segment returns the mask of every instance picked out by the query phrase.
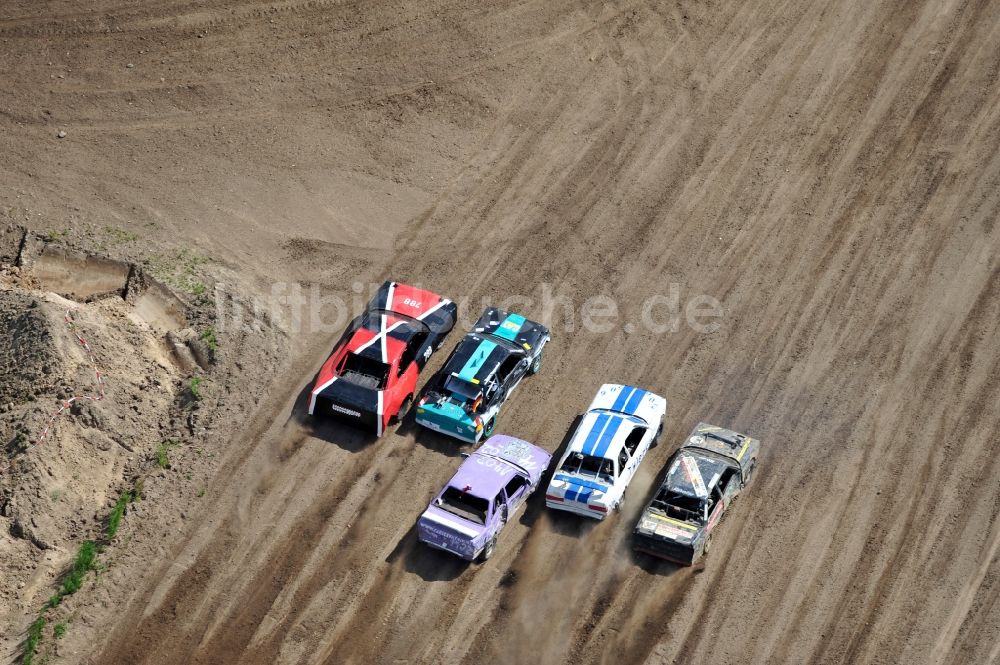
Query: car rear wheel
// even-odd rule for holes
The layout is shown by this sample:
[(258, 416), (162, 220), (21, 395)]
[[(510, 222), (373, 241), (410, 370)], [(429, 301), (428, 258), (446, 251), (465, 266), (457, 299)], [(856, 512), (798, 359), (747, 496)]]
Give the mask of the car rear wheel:
[(706, 540), (705, 544), (703, 548), (703, 556), (709, 553), (712, 541), (712, 536), (713, 535), (709, 534)]
[(661, 422), (656, 432), (650, 445), (651, 448), (655, 447), (659, 444), (659, 440), (662, 434), (663, 430), (663, 423)]
[(409, 411), (412, 405), (413, 399), (412, 395), (405, 398), (400, 407), (396, 415), (396, 422), (401, 422)]
[(502, 530), (506, 523), (508, 515), (506, 506), (504, 505), (502, 509), (499, 526), (487, 543), (479, 558), (480, 562), (484, 562), (491, 558), (495, 552), (497, 539), (499, 532)]
[(495, 428), (496, 422), (496, 418), (494, 415), (484, 427), (483, 436), (487, 437), (491, 436)]
[(490, 559), (493, 555), (495, 551), (496, 545), (497, 536), (495, 533), (489, 540), (486, 545), (479, 558), (479, 562), (484, 562)]

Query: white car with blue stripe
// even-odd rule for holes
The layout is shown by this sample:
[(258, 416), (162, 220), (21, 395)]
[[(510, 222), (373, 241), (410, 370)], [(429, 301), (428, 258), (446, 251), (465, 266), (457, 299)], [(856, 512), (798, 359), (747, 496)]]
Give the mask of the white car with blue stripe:
[(558, 464), (546, 492), (546, 505), (551, 508), (568, 511), (601, 520), (611, 511), (619, 508), (626, 490), (640, 463), (661, 433), (667, 404), (663, 397), (639, 388), (616, 384), (604, 384), (582, 418)]

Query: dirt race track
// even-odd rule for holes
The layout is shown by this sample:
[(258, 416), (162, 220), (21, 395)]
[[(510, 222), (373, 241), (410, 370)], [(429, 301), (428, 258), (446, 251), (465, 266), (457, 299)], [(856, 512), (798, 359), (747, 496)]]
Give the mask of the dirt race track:
[[(479, 306), (517, 294), (533, 298), (523, 313), (537, 317), (541, 284), (578, 304), (596, 293), (613, 297), (622, 315), (609, 332), (589, 332), (557, 308), (544, 369), (513, 396), (497, 428), (558, 450), (571, 423), (603, 381), (635, 382), (668, 397), (665, 440), (643, 465), (622, 514), (596, 526), (549, 513), (536, 494), (487, 565), (467, 565), (418, 545), (411, 525), (460, 460), (455, 444), (407, 423), (377, 442), (334, 424), (315, 426), (301, 418), (302, 393), (338, 334), (302, 334), (287, 365), (260, 370), (271, 395), (237, 432), (216, 434), (221, 460), (206, 503), (159, 543), (161, 555), (124, 568), (118, 605), (95, 610), (96, 622), (78, 628), (72, 663), (983, 663), (1000, 661), (1000, 441), (1000, 224), (1000, 2), (968, 1), (515, 2), (183, 1), (7, 1), (0, 20), (4, 203), (58, 219), (77, 211), (142, 232), (151, 242), (185, 238), (264, 290), (274, 278), (319, 283), (332, 294), (391, 276)], [(699, 419), (749, 432), (763, 441), (758, 478), (721, 526), (704, 569), (681, 569), (630, 553), (627, 536), (667, 455)], [(704, 293), (725, 309), (716, 333), (623, 331), (650, 296), (668, 293), (675, 283), (683, 303)]]

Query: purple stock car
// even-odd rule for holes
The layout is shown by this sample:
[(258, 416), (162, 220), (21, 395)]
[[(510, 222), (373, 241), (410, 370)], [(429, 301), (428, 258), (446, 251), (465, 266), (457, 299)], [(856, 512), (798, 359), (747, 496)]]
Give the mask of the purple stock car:
[(466, 459), (452, 478), (432, 501), (417, 523), (419, 540), (433, 547), (448, 551), (464, 559), (485, 561), (491, 557), (495, 549), (498, 533), (537, 487), (552, 457), (544, 450), (525, 441), (506, 435), (494, 435)]

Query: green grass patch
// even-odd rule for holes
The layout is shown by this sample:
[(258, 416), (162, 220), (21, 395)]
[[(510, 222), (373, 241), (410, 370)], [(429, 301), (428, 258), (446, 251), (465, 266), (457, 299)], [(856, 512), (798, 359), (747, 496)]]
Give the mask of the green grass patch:
[(208, 291), (206, 286), (199, 276), (199, 268), (208, 262), (207, 258), (185, 249), (181, 249), (169, 254), (151, 256), (143, 263), (146, 270), (156, 279), (174, 288), (195, 296), (202, 296)]
[(213, 352), (217, 351), (219, 345), (216, 330), (213, 325), (208, 325), (201, 335), (201, 338), (206, 344), (209, 349)]
[[(105, 569), (107, 565), (99, 565), (97, 559), (102, 547), (97, 542), (88, 540), (80, 545), (71, 567), (65, 575), (56, 591), (41, 608), (38, 618), (29, 627), (23, 646), (20, 663), (31, 665), (38, 654), (48, 620), (46, 613), (59, 607), (64, 598), (75, 593), (81, 589), (88, 573), (93, 570), (100, 571)], [(104, 530), (105, 542), (115, 536), (125, 513), (128, 504), (137, 499), (141, 491), (141, 478), (132, 490), (124, 492), (120, 495), (106, 521)], [(67, 622), (63, 621), (54, 625), (52, 632), (55, 639), (61, 638), (67, 630)], [(165, 459), (167, 447), (178, 444), (174, 440), (166, 440), (160, 447), (160, 455)], [(50, 649), (40, 658), (39, 665), (46, 663), (53, 654)]]
[(119, 244), (131, 242), (138, 240), (139, 236), (137, 234), (114, 227), (110, 226), (105, 226), (104, 231), (110, 239), (112, 244)]
[(69, 573), (63, 581), (60, 593), (62, 596), (71, 595), (81, 588), (86, 573), (93, 568), (97, 553), (97, 543), (88, 540), (82, 543)]
[(44, 616), (39, 616), (29, 627), (24, 644), (22, 655), (22, 665), (32, 665), (34, 657), (37, 653), (39, 644), (41, 640), (47, 621)]
[(189, 390), (192, 396), (196, 400), (201, 400), (202, 396), (201, 390), (202, 378), (196, 376), (191, 378), (189, 385)]
[(161, 443), (157, 450), (157, 465), (162, 469), (170, 468), (169, 453), (169, 449), (178, 445), (178, 442), (172, 439), (167, 439)]
[(62, 230), (52, 230), (47, 232), (44, 237), (47, 242), (55, 242), (60, 240), (68, 236), (71, 229), (67, 228)]
[(107, 523), (105, 527), (105, 535), (108, 540), (114, 538), (117, 533), (121, 520), (124, 515), (127, 505), (135, 499), (129, 491), (121, 494), (108, 517)]

